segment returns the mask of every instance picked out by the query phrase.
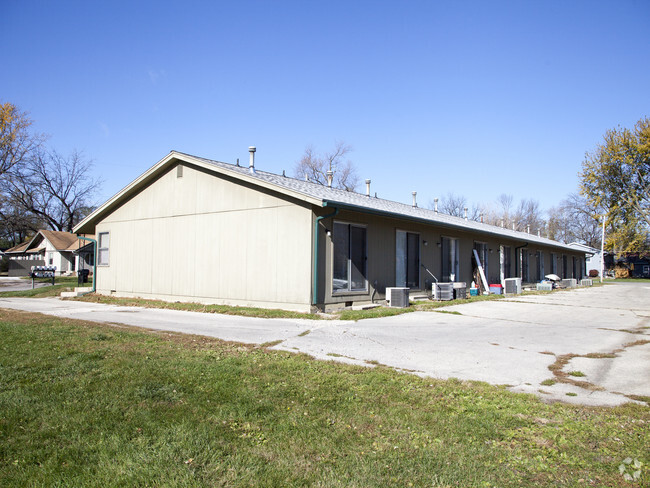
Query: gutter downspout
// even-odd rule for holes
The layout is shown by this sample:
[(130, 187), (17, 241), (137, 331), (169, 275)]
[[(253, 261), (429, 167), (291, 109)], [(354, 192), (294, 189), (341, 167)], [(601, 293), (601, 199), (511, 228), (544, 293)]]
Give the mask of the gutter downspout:
[(313, 270), (312, 298), (312, 305), (317, 305), (318, 289), (318, 266), (319, 244), (318, 232), (320, 221), (327, 218), (334, 217), (339, 213), (339, 209), (335, 207), (332, 213), (317, 217), (314, 226), (314, 247)]
[(79, 239), (85, 240), (93, 242), (94, 246), (93, 247), (94, 251), (93, 253), (94, 257), (93, 262), (93, 273), (92, 290), (89, 292), (85, 292), (84, 294), (92, 293), (96, 292), (96, 281), (97, 259), (97, 249), (98, 245), (97, 240), (77, 235)]

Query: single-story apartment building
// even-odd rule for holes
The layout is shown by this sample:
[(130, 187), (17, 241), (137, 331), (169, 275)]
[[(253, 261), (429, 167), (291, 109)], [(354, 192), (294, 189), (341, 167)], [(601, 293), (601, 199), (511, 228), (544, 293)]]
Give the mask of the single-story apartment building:
[(81, 239), (74, 233), (48, 230), (39, 230), (31, 239), (5, 251), (5, 255), (9, 260), (9, 276), (26, 276), (30, 274), (32, 266), (56, 266), (56, 274), (69, 274), (82, 267), (91, 265), (93, 257), (92, 251), (81, 254), (74, 252), (88, 243)]
[(447, 215), (429, 209), (382, 199), (370, 194), (368, 182), (366, 193), (351, 192), (264, 171), (254, 167), (254, 148), (251, 148), (249, 167), (215, 161), (173, 151), (78, 224), (73, 231), (98, 236), (96, 291), (118, 296), (303, 310), (328, 309), (384, 299), (387, 287), (406, 286), (414, 292), (430, 291), (433, 280), (429, 271), (440, 281), (473, 281), (473, 249), (477, 250), (490, 283), (501, 283), (508, 277), (521, 276), (524, 282), (536, 282), (549, 273), (580, 279), (584, 276), (584, 252), (542, 237)]

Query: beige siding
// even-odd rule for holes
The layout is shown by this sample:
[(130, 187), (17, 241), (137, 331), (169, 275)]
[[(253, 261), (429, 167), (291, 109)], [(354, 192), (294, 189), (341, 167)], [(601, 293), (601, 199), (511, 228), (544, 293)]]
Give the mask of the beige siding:
[(181, 179), (173, 168), (97, 224), (97, 233), (110, 231), (110, 265), (98, 267), (98, 292), (162, 299), (288, 308), (306, 310), (310, 307), (311, 287), (311, 210), (305, 205), (207, 173), (199, 169), (185, 165)]

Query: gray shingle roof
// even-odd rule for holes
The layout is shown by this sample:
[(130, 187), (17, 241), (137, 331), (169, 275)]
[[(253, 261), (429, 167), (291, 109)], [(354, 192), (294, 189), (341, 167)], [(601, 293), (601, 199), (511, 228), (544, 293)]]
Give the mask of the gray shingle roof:
[[(329, 187), (316, 183), (299, 179), (258, 170), (252, 174), (247, 167), (216, 161), (187, 154), (192, 158), (223, 169), (229, 172), (238, 173), (248, 178), (257, 179), (277, 188), (280, 193), (284, 189), (321, 201), (324, 206), (334, 207), (338, 204), (342, 206), (353, 207), (361, 211), (385, 214), (395, 217), (421, 221), (432, 224), (460, 230), (468, 230), (484, 234), (489, 234), (517, 240), (576, 251), (576, 249), (557, 241), (523, 232), (515, 231), (497, 226), (456, 217), (431, 210), (363, 194)], [(175, 152), (180, 155), (186, 154)]]

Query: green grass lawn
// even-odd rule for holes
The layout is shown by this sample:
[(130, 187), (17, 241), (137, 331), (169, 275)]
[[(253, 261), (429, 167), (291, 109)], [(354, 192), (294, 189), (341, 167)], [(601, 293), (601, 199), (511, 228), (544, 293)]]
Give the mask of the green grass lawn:
[(650, 408), (632, 404), (612, 409), (543, 404), (533, 396), (515, 394), (481, 383), (424, 379), (382, 367), (365, 368), (314, 360), (306, 356), (192, 336), (155, 332), (48, 317), (0, 309), (0, 486), (227, 486), (416, 487), (627, 486), (618, 468), (627, 457), (643, 462), (641, 484), (649, 481)]

